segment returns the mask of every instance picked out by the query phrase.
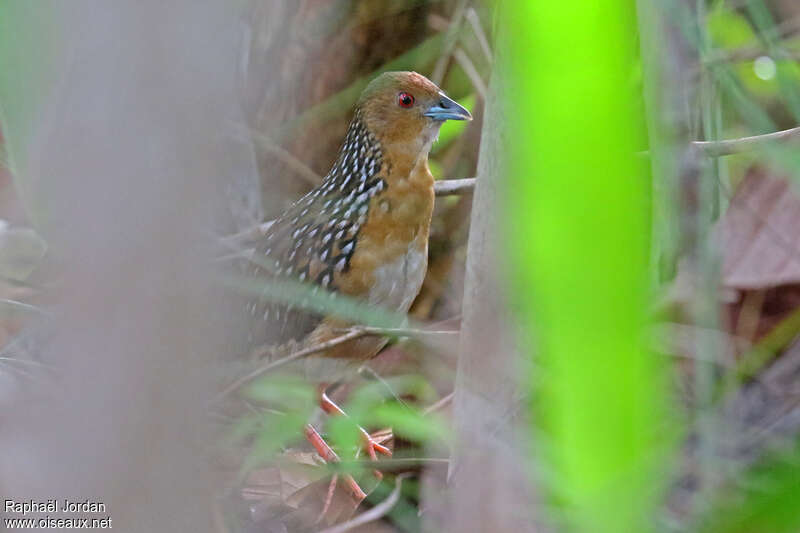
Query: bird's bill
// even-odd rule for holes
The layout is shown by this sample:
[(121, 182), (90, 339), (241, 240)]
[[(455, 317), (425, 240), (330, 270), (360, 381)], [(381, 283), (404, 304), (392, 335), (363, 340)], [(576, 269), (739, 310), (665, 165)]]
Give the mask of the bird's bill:
[(440, 94), (440, 98), (438, 102), (427, 110), (423, 115), (439, 121), (452, 120), (472, 120), (472, 116), (468, 110), (444, 94)]

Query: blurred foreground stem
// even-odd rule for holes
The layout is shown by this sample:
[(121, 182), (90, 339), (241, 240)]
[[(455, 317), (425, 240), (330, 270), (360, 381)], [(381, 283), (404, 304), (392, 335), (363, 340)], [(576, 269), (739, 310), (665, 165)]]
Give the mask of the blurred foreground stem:
[(652, 530), (652, 516), (659, 492), (657, 465), (667, 448), (658, 438), (663, 424), (664, 392), (658, 364), (640, 343), (647, 289), (650, 230), (646, 170), (634, 154), (644, 137), (643, 120), (634, 107), (631, 81), (635, 66), (636, 11), (632, 1), (604, 0), (583, 4), (578, 11), (560, 3), (512, 2), (505, 19), (511, 31), (510, 127), (508, 133), (510, 162), (505, 225), (512, 276), (512, 293), (524, 331), (537, 330), (540, 388), (533, 393), (532, 412), (539, 429), (538, 437), (550, 500), (564, 510), (562, 517), (574, 531), (611, 532)]

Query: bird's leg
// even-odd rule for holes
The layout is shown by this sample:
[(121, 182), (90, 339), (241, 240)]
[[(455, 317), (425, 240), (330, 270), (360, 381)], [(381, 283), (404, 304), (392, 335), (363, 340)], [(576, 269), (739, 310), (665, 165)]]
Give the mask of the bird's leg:
[[(364, 449), (373, 461), (377, 461), (376, 451), (387, 456), (391, 456), (392, 452), (389, 448), (378, 443), (372, 437), (363, 427), (359, 426), (360, 431), (364, 442)], [(336, 415), (347, 416), (345, 412), (335, 403), (329, 398), (326, 392), (327, 387), (324, 385), (319, 386), (319, 400), (320, 406), (327, 414)]]
[(338, 479), (338, 474), (334, 474), (331, 478), (323, 505), (322, 509), (315, 523), (320, 523), (327, 514), (333, 499)]
[[(327, 462), (339, 462), (338, 456), (322, 437), (314, 428), (311, 424), (307, 424), (305, 428), (305, 436), (322, 458)], [(345, 481), (357, 504), (367, 497), (366, 495), (355, 480), (350, 474), (344, 474)], [(336, 477), (334, 476), (332, 483), (335, 486)], [(326, 503), (324, 511), (327, 511), (328, 504)]]

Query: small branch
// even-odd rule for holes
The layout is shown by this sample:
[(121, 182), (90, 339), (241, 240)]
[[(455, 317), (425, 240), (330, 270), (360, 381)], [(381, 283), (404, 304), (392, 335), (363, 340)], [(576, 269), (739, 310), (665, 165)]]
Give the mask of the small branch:
[(493, 54), (487, 38), (479, 19), (479, 16), (473, 7), (469, 7), (466, 13), (466, 17), (472, 28), (483, 52), (489, 64), (493, 64)]
[(236, 243), (253, 241), (265, 236), (274, 222), (274, 220), (270, 220), (244, 230), (238, 233), (221, 237), (222, 243)]
[(299, 176), (313, 186), (317, 186), (322, 182), (323, 178), (295, 156), (283, 148), (275, 144), (266, 136), (257, 132), (253, 131), (252, 136), (258, 143), (261, 148), (278, 158)]
[(442, 409), (447, 406), (451, 404), (454, 397), (454, 392), (451, 392), (433, 404), (423, 410), (422, 413), (424, 415), (428, 415), (432, 413)]
[(10, 313), (15, 313), (15, 312), (31, 314), (44, 314), (44, 312), (36, 306), (14, 300), (0, 298), (0, 316), (3, 316), (5, 309)]
[[(471, 193), (474, 188), (476, 178), (465, 178), (461, 179), (447, 179), (436, 181), (434, 185), (435, 196), (446, 196)], [(235, 243), (253, 241), (258, 239), (267, 234), (274, 221), (271, 220), (252, 227), (235, 234), (225, 236), (220, 238), (224, 242)]]
[(396, 477), (394, 489), (385, 500), (371, 509), (344, 523), (323, 530), (318, 533), (344, 533), (355, 528), (380, 519), (389, 513), (399, 500), (402, 486), (402, 480), (410, 476), (407, 474), (401, 474)]
[(789, 129), (766, 134), (735, 139), (715, 141), (695, 141), (691, 143), (692, 146), (701, 150), (709, 157), (717, 157), (752, 151), (773, 142), (781, 142), (800, 137), (800, 127), (797, 127)]
[(485, 102), (488, 90), (486, 84), (481, 77), (477, 69), (472, 61), (463, 49), (459, 47), (453, 53), (454, 58), (468, 76), (473, 86), (478, 92), (482, 100)]
[(389, 383), (373, 369), (367, 364), (363, 364), (358, 370), (358, 374), (368, 374), (373, 379), (382, 385), (388, 392), (396, 402), (408, 409), (411, 407), (397, 394)]
[(375, 470), (379, 470), (385, 472), (391, 472), (423, 466), (446, 465), (450, 463), (450, 458), (420, 457), (402, 457), (400, 458), (392, 457), (390, 458), (381, 458), (378, 462), (367, 459), (358, 461), (342, 461), (336, 465), (341, 471)]
[(22, 359), (3, 355), (5, 356), (0, 356), (0, 362), (13, 363), (23, 365), (28, 365), (38, 367), (47, 370), (52, 371), (56, 371), (56, 368), (47, 364), (38, 361), (32, 360)]
[[(368, 334), (361, 328), (354, 328), (345, 334), (322, 343), (300, 350), (280, 359), (272, 361), (237, 379), (221, 392), (217, 397), (217, 401), (229, 395), (247, 383), (269, 371), (312, 354), (329, 349), (349, 341)], [(261, 357), (269, 353), (269, 347), (261, 347), (256, 350), (253, 355), (254, 358)]]
[(430, 76), (431, 81), (440, 86), (445, 76), (450, 58), (458, 40), (459, 35), (467, 6), (469, 0), (461, 0), (455, 9), (447, 30), (444, 37), (444, 42), (442, 54), (438, 59)]
[(434, 186), (436, 196), (444, 196), (471, 193), (475, 186), (476, 178), (464, 178), (462, 179), (450, 179), (437, 181)]
[[(457, 330), (432, 330), (405, 328), (388, 328), (368, 326), (358, 326), (358, 328), (365, 335), (384, 336), (397, 338), (402, 337), (422, 338), (428, 336), (457, 336), (460, 332)], [(342, 332), (350, 331), (350, 329), (341, 329)]]
[(776, 61), (787, 60), (797, 61), (800, 57), (800, 53), (792, 50), (779, 50), (772, 52), (766, 50), (760, 47), (748, 47), (725, 51), (719, 51), (706, 59), (705, 63), (709, 66), (727, 62), (742, 62), (751, 61), (763, 56), (767, 56)]
[(31, 284), (25, 281), (5, 276), (0, 275), (0, 283), (4, 283), (9, 285), (13, 287), (27, 288), (28, 289), (39, 290), (43, 289), (43, 287)]
[[(426, 336), (443, 336), (460, 335), (458, 330), (429, 331), (418, 329), (386, 328), (363, 326), (357, 326), (352, 328), (341, 330), (343, 334), (325, 342), (302, 349), (280, 359), (268, 363), (237, 379), (222, 391), (218, 396), (217, 401), (222, 399), (252, 380), (272, 370), (312, 354), (332, 348), (349, 341), (365, 336), (381, 336), (422, 338)], [(270, 346), (262, 346), (253, 351), (250, 358), (257, 359), (270, 353)]]
[[(787, 59), (792, 60), (796, 60), (800, 58), (800, 54), (794, 50), (780, 49), (778, 54), (773, 55), (762, 47), (754, 46), (726, 51), (721, 50), (717, 53), (706, 59), (706, 64), (714, 64), (720, 62), (733, 61), (731, 62), (753, 60), (761, 56), (770, 56), (775, 60)], [(793, 34), (800, 30), (800, 17), (795, 17), (784, 21), (764, 33), (763, 38), (768, 39), (785, 40), (794, 36)], [(727, 6), (730, 8), (736, 7), (734, 6)]]
[(428, 17), (427, 22), (428, 26), (432, 29), (437, 32), (446, 32), (449, 26), (449, 21), (446, 17), (439, 15), (435, 13), (431, 13)]

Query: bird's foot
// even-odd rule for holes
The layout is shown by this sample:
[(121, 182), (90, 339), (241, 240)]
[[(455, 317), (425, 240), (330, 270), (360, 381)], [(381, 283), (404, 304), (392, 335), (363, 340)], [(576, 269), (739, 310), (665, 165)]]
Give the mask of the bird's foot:
[(363, 428), (359, 427), (362, 435), (363, 443), (363, 450), (369, 455), (370, 459), (377, 461), (377, 456), (376, 452), (391, 458), (392, 454), (391, 449), (381, 444), (381, 437), (375, 437), (371, 435)]
[[(367, 432), (363, 427), (358, 426), (362, 439), (364, 452), (374, 461), (378, 461), (377, 453), (391, 457), (393, 452), (381, 443), (379, 438), (374, 437)], [(347, 416), (345, 412), (335, 403), (329, 398), (325, 391), (325, 387), (321, 386), (319, 393), (319, 400), (321, 408), (330, 415)], [(374, 473), (376, 478), (380, 480), (383, 477), (381, 471), (375, 470)], [(388, 437), (384, 437), (384, 442), (391, 437), (391, 432)]]
[(330, 510), (333, 500), (338, 479), (338, 474), (334, 474), (331, 478), (326, 494), (322, 509), (319, 514), (316, 523), (321, 523)]
[[(362, 436), (363, 446), (363, 451), (369, 456), (372, 461), (378, 461), (377, 453), (391, 457), (392, 455), (392, 451), (381, 443), (391, 438), (391, 433), (387, 435), (382, 432), (375, 436), (371, 435), (363, 428), (358, 426)], [(372, 471), (376, 479), (381, 480), (383, 477), (383, 473), (376, 469)]]
[[(338, 456), (311, 424), (307, 424), (305, 428), (305, 436), (325, 462), (329, 463), (341, 461)], [(343, 474), (342, 476), (349, 491), (355, 502), (356, 506), (366, 498), (366, 494), (350, 474)], [(332, 499), (332, 494), (337, 482), (338, 476), (334, 474), (331, 483), (321, 517), (325, 515)]]

